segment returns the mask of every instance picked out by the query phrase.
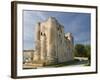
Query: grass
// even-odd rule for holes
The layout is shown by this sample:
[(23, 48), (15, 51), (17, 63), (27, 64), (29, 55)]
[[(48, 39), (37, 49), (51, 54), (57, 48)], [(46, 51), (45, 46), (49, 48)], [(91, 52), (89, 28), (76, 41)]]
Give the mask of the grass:
[(74, 59), (76, 60), (64, 62), (56, 64), (47, 65), (46, 67), (60, 67), (72, 65), (75, 65), (79, 62), (81, 61)]
[[(73, 59), (75, 60), (64, 62), (55, 64), (45, 65), (41, 67), (59, 67), (70, 66), (79, 65), (86, 66), (90, 66), (90, 61), (86, 60), (85, 60)], [(37, 69), (37, 67), (29, 67), (31, 68), (24, 67), (24, 69)]]

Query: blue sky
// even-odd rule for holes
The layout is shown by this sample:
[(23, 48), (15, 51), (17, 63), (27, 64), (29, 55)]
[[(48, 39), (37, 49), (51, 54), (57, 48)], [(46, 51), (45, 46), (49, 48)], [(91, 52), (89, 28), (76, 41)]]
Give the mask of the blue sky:
[(48, 11), (50, 12), (46, 11), (36, 11), (32, 10), (34, 11), (23, 10), (23, 45), (24, 43), (23, 49), (34, 49), (35, 44), (34, 46), (35, 41), (34, 38), (35, 34), (35, 30), (36, 24), (37, 22), (41, 22), (47, 20), (49, 16), (55, 17), (58, 21), (60, 24), (64, 25), (64, 27), (65, 33), (70, 32), (73, 34), (74, 38), (74, 43), (77, 44), (90, 44), (91, 38), (90, 36), (91, 32), (91, 24), (90, 26), (91, 15), (88, 13), (78, 13), (64, 12), (60, 12)]

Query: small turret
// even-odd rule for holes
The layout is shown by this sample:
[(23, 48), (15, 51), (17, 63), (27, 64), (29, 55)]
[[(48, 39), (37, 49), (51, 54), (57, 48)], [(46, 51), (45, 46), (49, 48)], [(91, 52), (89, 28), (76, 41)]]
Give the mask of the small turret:
[(72, 42), (73, 42), (73, 38), (72, 33), (69, 33), (69, 32), (65, 34), (65, 37)]
[(71, 40), (72, 34), (73, 33), (68, 33), (70, 32), (66, 33), (65, 32), (65, 37), (69, 38), (67, 39), (69, 40)]

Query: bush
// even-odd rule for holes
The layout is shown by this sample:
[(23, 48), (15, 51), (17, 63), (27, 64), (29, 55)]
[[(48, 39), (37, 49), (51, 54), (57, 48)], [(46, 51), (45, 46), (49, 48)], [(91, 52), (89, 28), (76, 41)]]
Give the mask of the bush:
[(89, 61), (90, 59), (90, 52), (91, 54), (90, 50), (91, 52), (90, 45), (77, 44), (76, 44), (74, 48), (74, 53), (76, 57), (88, 57)]

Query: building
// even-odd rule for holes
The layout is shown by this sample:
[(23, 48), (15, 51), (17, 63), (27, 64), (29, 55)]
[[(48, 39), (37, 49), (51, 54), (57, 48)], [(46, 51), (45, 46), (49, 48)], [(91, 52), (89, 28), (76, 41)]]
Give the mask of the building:
[(59, 23), (54, 17), (49, 17), (48, 20), (47, 20), (43, 22), (38, 22), (36, 26), (35, 39), (35, 50), (24, 50), (23, 57), (23, 63), (27, 63), (44, 64), (46, 65), (51, 64), (55, 64), (65, 62), (70, 61), (74, 59), (73, 48), (74, 44), (74, 40), (72, 34), (73, 33), (64, 33), (64, 26)]
[(24, 51), (23, 56), (23, 63), (30, 63), (34, 60), (33, 59), (34, 50), (24, 50), (23, 53)]
[(54, 17), (49, 17), (48, 20), (47, 20), (43, 22), (39, 22), (37, 23), (35, 33), (36, 33), (35, 36), (35, 49), (33, 57), (33, 63), (42, 63), (46, 65), (51, 64), (55, 64), (65, 62), (70, 61), (74, 59), (73, 48), (74, 43), (72, 42), (74, 42), (73, 38), (72, 33), (64, 33), (64, 26), (59, 23)]

